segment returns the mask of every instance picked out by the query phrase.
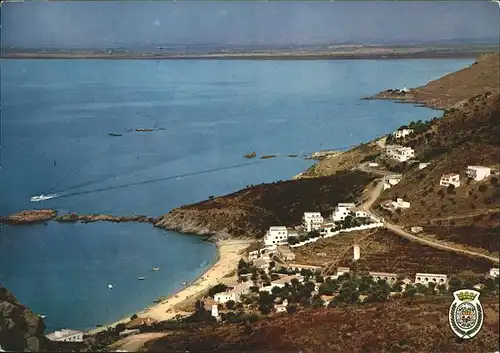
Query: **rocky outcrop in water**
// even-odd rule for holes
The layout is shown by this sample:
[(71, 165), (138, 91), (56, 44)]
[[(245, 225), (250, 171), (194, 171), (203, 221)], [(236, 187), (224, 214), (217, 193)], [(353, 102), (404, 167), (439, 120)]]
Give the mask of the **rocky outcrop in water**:
[(27, 210), (4, 217), (1, 217), (0, 220), (1, 223), (10, 224), (29, 224), (33, 223), (44, 222), (55, 218), (57, 214), (56, 210), (48, 209), (43, 209), (39, 210)]
[(87, 223), (102, 221), (119, 223), (124, 222), (155, 223), (156, 219), (155, 218), (142, 215), (128, 216), (118, 216), (98, 214), (85, 214), (69, 213), (61, 216), (57, 216), (57, 211), (50, 209), (44, 209), (40, 210), (27, 210), (4, 217), (0, 218), (2, 223), (15, 225), (39, 223), (54, 220), (58, 222), (75, 222), (79, 221)]
[(0, 346), (7, 351), (15, 351), (19, 352), (26, 351), (30, 352), (47, 351), (50, 344), (49, 340), (44, 336), (45, 325), (41, 317), (28, 309), (24, 306), (14, 297), (12, 293), (5, 288), (0, 286)]

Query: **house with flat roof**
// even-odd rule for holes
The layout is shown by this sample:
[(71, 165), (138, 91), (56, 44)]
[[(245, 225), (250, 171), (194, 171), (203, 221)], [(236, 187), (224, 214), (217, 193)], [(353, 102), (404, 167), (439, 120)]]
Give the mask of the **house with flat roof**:
[(454, 185), (455, 187), (459, 187), (460, 185), (460, 178), (458, 173), (448, 173), (443, 175), (442, 174), (440, 181), (440, 185), (443, 186), (447, 187), (450, 185)]
[(371, 276), (375, 281), (382, 280), (389, 282), (387, 283), (392, 283), (397, 281), (398, 275), (394, 273), (376, 272), (369, 272), (369, 276)]
[(412, 132), (413, 134), (413, 129), (408, 129), (404, 128), (396, 131), (392, 133), (392, 136), (397, 139), (406, 137), (407, 136), (411, 135)]
[(246, 294), (250, 291), (250, 287), (254, 285), (252, 281), (243, 282), (229, 289), (224, 292), (218, 293), (214, 295), (214, 299), (215, 303), (219, 304), (223, 304), (231, 300), (235, 302), (241, 302), (241, 295)]
[(343, 221), (350, 214), (350, 210), (356, 207), (357, 206), (353, 203), (339, 203), (335, 208), (331, 216), (331, 219), (335, 222)]
[(264, 243), (266, 246), (277, 245), (285, 245), (287, 244), (288, 234), (288, 229), (284, 226), (271, 226), (264, 236)]
[(394, 175), (389, 175), (384, 177), (383, 184), (383, 189), (385, 190), (390, 188), (395, 185), (396, 185), (401, 181), (402, 177), (402, 175), (400, 174), (392, 174)]
[(415, 278), (415, 283), (420, 283), (426, 285), (427, 285), (432, 282), (436, 284), (437, 285), (442, 284), (447, 285), (447, 275), (443, 274), (418, 273), (416, 273)]
[(83, 331), (68, 329), (63, 329), (61, 330), (55, 331), (46, 335), (47, 338), (52, 341), (61, 342), (83, 342), (83, 336), (85, 332)]
[(324, 220), (320, 212), (304, 212), (304, 214), (302, 218), (304, 230), (308, 232), (312, 232), (311, 231), (320, 229), (322, 224), (323, 224)]
[(476, 181), (481, 181), (485, 179), (487, 177), (491, 175), (491, 170), (489, 167), (479, 166), (468, 166), (466, 172), (467, 177), (469, 177)]

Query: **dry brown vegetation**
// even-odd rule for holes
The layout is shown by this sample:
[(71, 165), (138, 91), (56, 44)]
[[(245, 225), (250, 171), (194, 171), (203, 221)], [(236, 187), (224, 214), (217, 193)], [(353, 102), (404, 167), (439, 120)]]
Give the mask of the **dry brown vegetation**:
[(225, 232), (233, 236), (262, 237), (267, 229), (273, 225), (297, 225), (301, 223), (301, 219), (304, 211), (311, 210), (330, 213), (338, 202), (354, 201), (360, 198), (365, 188), (375, 177), (365, 173), (356, 171), (344, 171), (333, 176), (310, 179), (302, 179), (252, 186), (232, 194), (175, 209), (167, 214), (159, 218), (155, 225), (171, 229), (176, 229), (185, 232), (212, 234), (220, 232)]
[(500, 58), (498, 53), (481, 56), (476, 62), (468, 67), (430, 82), (423, 86), (413, 89), (406, 93), (402, 94), (396, 91), (384, 91), (374, 96), (375, 99), (396, 99), (404, 102), (415, 103), (422, 103), (427, 106), (440, 109), (446, 109), (460, 106), (462, 102), (470, 97), (483, 94), (489, 92), (496, 94), (500, 93), (499, 87), (500, 83), (499, 72)]
[(498, 323), (499, 308), (498, 299), (494, 298), (482, 299), (485, 313), (485, 323), (482, 329), (474, 339), (463, 341), (456, 338), (449, 327), (447, 316), (451, 299), (447, 296), (413, 301), (399, 300), (377, 304), (356, 305), (343, 308), (310, 310), (302, 311), (292, 315), (284, 314), (259, 321), (252, 325), (224, 325), (177, 333), (147, 344), (147, 351), (155, 352), (176, 351), (203, 352), (239, 351), (256, 352), (412, 352), (418, 353), (431, 352), (492, 352), (498, 349), (499, 328)]
[[(294, 249), (297, 257), (294, 262), (321, 265), (326, 262), (335, 262), (337, 266), (347, 266), (353, 270), (389, 272), (403, 275), (414, 276), (416, 272), (455, 274), (468, 270), (478, 274), (486, 274), (493, 265), (488, 260), (470, 257), (463, 255), (438, 249), (406, 239), (384, 229), (373, 232), (367, 233), (341, 233), (339, 236), (320, 240), (314, 243)], [(356, 263), (352, 263), (353, 247), (355, 243), (360, 246), (361, 258)], [(317, 256), (318, 253), (325, 253), (327, 256)]]

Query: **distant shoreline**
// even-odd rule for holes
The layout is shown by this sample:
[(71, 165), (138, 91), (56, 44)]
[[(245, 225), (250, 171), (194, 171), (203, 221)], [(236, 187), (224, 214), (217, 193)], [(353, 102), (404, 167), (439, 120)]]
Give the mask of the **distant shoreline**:
[(296, 54), (292, 53), (246, 53), (224, 54), (198, 54), (164, 55), (116, 54), (76, 53), (72, 54), (52, 53), (20, 53), (5, 53), (0, 56), (0, 59), (94, 59), (109, 60), (113, 59), (128, 60), (383, 60), (406, 59), (439, 59), (462, 58), (475, 58), (483, 54), (483, 52), (458, 52), (444, 53), (420, 52), (398, 53), (362, 53), (358, 54), (326, 53)]

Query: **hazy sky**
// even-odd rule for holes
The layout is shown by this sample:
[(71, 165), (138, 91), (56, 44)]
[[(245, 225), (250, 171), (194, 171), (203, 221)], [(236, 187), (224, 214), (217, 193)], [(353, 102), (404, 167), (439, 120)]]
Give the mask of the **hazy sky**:
[(202, 2), (183, 1), (174, 2), (119, 1), (93, 2), (42, 2), (4, 3), (2, 7), (2, 44), (33, 47), (46, 46), (71, 47), (106, 47), (171, 44), (223, 44), (228, 42), (247, 44), (298, 44), (334, 42), (388, 42), (406, 39), (411, 42), (444, 39), (468, 38), (475, 39), (499, 37), (499, 7), (497, 3), (479, 1), (435, 2)]

